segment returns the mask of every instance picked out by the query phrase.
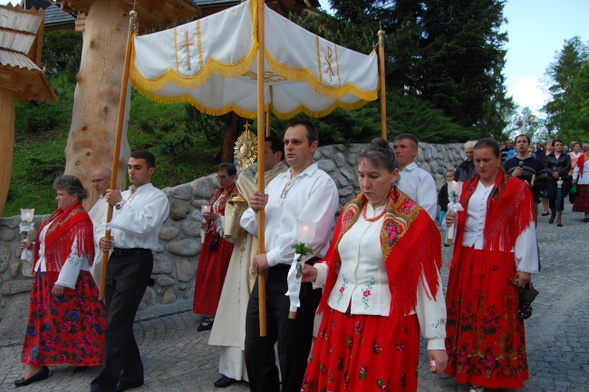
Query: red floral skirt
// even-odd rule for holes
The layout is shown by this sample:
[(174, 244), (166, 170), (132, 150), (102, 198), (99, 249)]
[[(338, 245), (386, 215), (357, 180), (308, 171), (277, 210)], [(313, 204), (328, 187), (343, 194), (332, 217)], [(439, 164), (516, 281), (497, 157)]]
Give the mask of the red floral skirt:
[(389, 317), (364, 315), (348, 315), (329, 308), (323, 318), (307, 368), (301, 391), (417, 391), (418, 382), (419, 340), (419, 325), (415, 315), (405, 317), (403, 332), (393, 337), (392, 341), (388, 340), (387, 333), (390, 321)]
[(89, 271), (81, 271), (76, 284), (76, 289), (65, 289), (64, 295), (57, 297), (53, 296), (44, 272), (36, 272), (31, 297), (28, 321), (22, 355), (21, 362), (27, 365), (36, 366), (42, 366), (62, 364), (70, 364), (76, 366), (97, 366), (103, 364), (104, 360), (105, 336), (107, 321), (103, 303), (99, 299), (99, 292)]
[(195, 287), (193, 309), (194, 313), (206, 315), (215, 315), (217, 309), (234, 246), (234, 244), (221, 238), (219, 248), (215, 250), (210, 250), (209, 246), (213, 238), (213, 232), (206, 232), (205, 237), (205, 241), (201, 249), (195, 282)]
[(445, 372), (455, 377), (460, 384), (472, 384), (494, 389), (503, 388), (519, 389), (523, 387), (523, 382), (529, 378), (526, 347), (524, 321), (517, 316), (518, 306), (518, 292), (516, 286), (512, 284), (515, 274), (514, 254), (509, 252), (474, 250), (476, 249), (462, 247), (460, 260), (454, 260), (450, 272), (446, 301), (448, 315), (446, 347), (450, 362)]
[(572, 210), (574, 212), (583, 212), (587, 214), (589, 213), (589, 185), (585, 185), (581, 184), (582, 185), (577, 185), (578, 193), (575, 199)]

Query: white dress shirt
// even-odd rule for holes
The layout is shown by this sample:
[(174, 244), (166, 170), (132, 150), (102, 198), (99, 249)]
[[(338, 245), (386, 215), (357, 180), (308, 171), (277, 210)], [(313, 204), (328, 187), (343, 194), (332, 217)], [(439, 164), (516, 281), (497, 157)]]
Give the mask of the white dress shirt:
[(88, 213), (93, 224), (95, 236), (94, 235), (95, 251), (95, 256), (91, 271), (98, 286), (100, 282), (101, 263), (103, 259), (103, 253), (99, 246), (99, 240), (104, 235), (96, 236), (97, 228), (106, 223), (108, 207), (108, 204), (106, 200), (105, 195), (101, 195), (95, 203)]
[(399, 189), (413, 199), (419, 205), (428, 212), (428, 213), (435, 222), (437, 214), (437, 196), (435, 182), (431, 174), (417, 166), (416, 162), (412, 162), (403, 169), (400, 173), (400, 177), (398, 185)]
[[(473, 247), (478, 250), (483, 249), (484, 239), (484, 233), (487, 211), (487, 200), (493, 188), (494, 184), (492, 184), (487, 187), (479, 181), (478, 186), (469, 201), (467, 212), (466, 224), (462, 246), (467, 247)], [(497, 249), (503, 251), (513, 251), (515, 254), (516, 270), (531, 273), (538, 273), (538, 251), (535, 225), (532, 223), (529, 228), (523, 231), (518, 238), (513, 250)]]
[[(126, 249), (135, 248), (142, 248), (154, 251), (158, 249), (159, 243), (158, 237), (162, 226), (169, 213), (169, 204), (166, 195), (160, 190), (156, 188), (150, 183), (138, 187), (133, 195), (129, 189), (121, 193), (125, 202), (121, 209), (113, 209), (113, 217), (110, 223), (113, 242), (113, 247)], [(100, 237), (104, 236), (106, 225), (103, 224), (97, 231), (101, 233)]]
[[(373, 222), (368, 222), (361, 215), (357, 220), (343, 236), (338, 247), (341, 264), (337, 279), (328, 301), (330, 307), (344, 313), (350, 308), (352, 314), (359, 314), (381, 316), (389, 316), (391, 303), (391, 296), (383, 252), (380, 243), (380, 234), (383, 222), (384, 216)], [(428, 340), (428, 349), (444, 349), (446, 309), (441, 287), (441, 279), (438, 273), (438, 278), (440, 290), (435, 301), (427, 296), (431, 292), (423, 276), (419, 280), (417, 290), (418, 301), (415, 310), (408, 314), (417, 314), (422, 336)], [(324, 287), (328, 271), (328, 267), (326, 263), (315, 264), (318, 274), (314, 284), (315, 288)], [(379, 207), (374, 211), (367, 203), (367, 216), (377, 216), (386, 206)]]
[[(274, 266), (278, 264), (292, 264), (295, 250), (291, 246), (300, 241), (296, 240), (297, 223), (298, 219), (316, 222), (316, 235), (312, 242), (305, 245), (314, 250), (314, 255), (321, 255), (328, 242), (339, 200), (338, 190), (332, 178), (314, 163), (296, 177), (291, 178), (291, 169), (276, 176), (267, 186), (265, 191), (269, 196), (265, 211), (266, 216), (265, 245), (267, 260), (270, 266)], [(249, 207), (242, 216), (240, 224), (247, 232), (256, 235), (258, 230), (257, 213)]]

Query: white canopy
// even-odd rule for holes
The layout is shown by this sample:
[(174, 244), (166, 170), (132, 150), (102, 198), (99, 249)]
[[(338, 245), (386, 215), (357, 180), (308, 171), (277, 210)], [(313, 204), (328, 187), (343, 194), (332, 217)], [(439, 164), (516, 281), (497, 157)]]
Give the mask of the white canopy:
[[(213, 115), (220, 115), (233, 111), (245, 118), (255, 118), (257, 113), (257, 98), (256, 81), (258, 41), (256, 35), (258, 19), (257, 0), (250, 0), (216, 14), (161, 32), (135, 37), (130, 70), (131, 82), (138, 91), (155, 101), (168, 103), (187, 102), (204, 112)], [(279, 118), (289, 118), (302, 111), (312, 117), (325, 116), (337, 108), (356, 109), (377, 98), (379, 80), (377, 54), (364, 55), (334, 44), (302, 28), (265, 6), (264, 12), (265, 70), (264, 110), (271, 108)]]

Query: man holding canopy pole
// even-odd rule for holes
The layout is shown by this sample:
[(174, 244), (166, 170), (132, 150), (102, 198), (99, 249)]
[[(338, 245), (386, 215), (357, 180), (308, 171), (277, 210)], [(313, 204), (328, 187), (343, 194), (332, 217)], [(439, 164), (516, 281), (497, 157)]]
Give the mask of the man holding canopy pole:
[[(313, 155), (318, 146), (318, 134), (314, 125), (307, 121), (295, 121), (290, 124), (284, 135), (285, 157), (291, 169), (273, 179), (267, 186), (264, 194), (258, 191), (251, 197), (249, 209), (244, 212), (240, 224), (248, 233), (256, 234), (258, 229), (257, 211), (265, 210), (265, 253), (254, 256), (254, 262), (260, 274), (266, 274), (267, 336), (260, 336), (259, 313), (258, 278), (249, 301), (246, 319), (246, 337), (245, 348), (246, 364), (252, 391), (299, 391), (303, 378), (312, 341), (313, 321), (322, 291), (313, 289), (311, 283), (302, 283), (300, 291), (300, 305), (295, 319), (289, 319), (290, 299), (284, 294), (288, 291), (287, 275), (295, 253), (292, 245), (298, 242), (296, 237), (297, 221), (302, 220), (316, 222), (316, 234), (313, 240), (305, 245), (313, 250), (311, 262), (321, 256), (330, 236), (339, 199), (337, 188), (334, 182), (313, 160)], [(278, 343), (278, 353), (282, 384), (280, 388), (274, 353), (274, 343)]]
[[(153, 264), (153, 251), (157, 250), (159, 245), (158, 235), (169, 212), (169, 203), (166, 195), (150, 183), (155, 170), (155, 158), (149, 151), (134, 151), (128, 161), (128, 173), (131, 186), (128, 190), (122, 192), (118, 189), (108, 189), (105, 196), (107, 203), (115, 208), (110, 225), (112, 237), (101, 237), (99, 244), (103, 253), (112, 250), (105, 279), (106, 284), (105, 297), (108, 321), (106, 339), (105, 367), (97, 378), (91, 383), (91, 392), (101, 392), (122, 391), (143, 385), (144, 381), (143, 365), (133, 331), (133, 323), (137, 309), (145, 292), (151, 275)], [(106, 231), (106, 225), (102, 225), (97, 230)]]

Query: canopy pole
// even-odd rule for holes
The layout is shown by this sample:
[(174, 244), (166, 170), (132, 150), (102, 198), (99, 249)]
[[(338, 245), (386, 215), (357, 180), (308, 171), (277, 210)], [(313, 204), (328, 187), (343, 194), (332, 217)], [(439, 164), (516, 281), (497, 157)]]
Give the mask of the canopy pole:
[(387, 120), (386, 99), (385, 76), (385, 60), (384, 37), (384, 32), (382, 29), (382, 23), (381, 28), (378, 32), (379, 52), (379, 67), (380, 89), (380, 97), (381, 119), (381, 133), (383, 139), (387, 140)]
[[(137, 12), (131, 9), (130, 13), (129, 26), (121, 85), (119, 103), (119, 107), (115, 143), (113, 154), (111, 182), (110, 183), (110, 189), (116, 189), (117, 185), (117, 176), (119, 164), (119, 158), (121, 147), (122, 132), (125, 110), (126, 99), (128, 92), (128, 86), (130, 61), (132, 45), (132, 41), (137, 31)], [(107, 272), (108, 268), (109, 252), (104, 252), (103, 257), (102, 270), (102, 276), (99, 296), (100, 300), (104, 300), (105, 294)], [(111, 232), (109, 228), (113, 213), (113, 206), (109, 204), (107, 211), (107, 229), (104, 236), (108, 239), (111, 239)]]
[[(257, 70), (257, 118), (258, 156), (258, 191), (264, 194), (265, 186), (265, 139), (264, 135), (265, 131), (264, 88), (264, 70), (265, 54), (264, 25), (264, 8), (265, 2), (262, 0), (257, 0), (258, 14), (257, 32), (258, 47)], [(267, 335), (266, 313), (266, 271), (261, 271), (258, 276), (259, 315), (260, 335), (263, 337)], [(265, 254), (265, 211), (262, 209), (258, 211), (258, 254)]]

